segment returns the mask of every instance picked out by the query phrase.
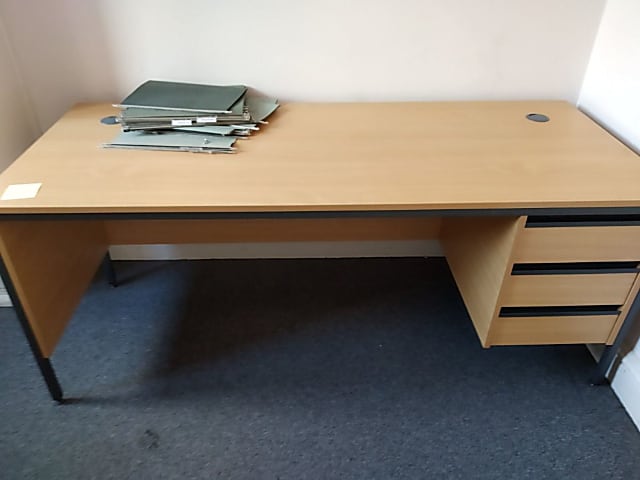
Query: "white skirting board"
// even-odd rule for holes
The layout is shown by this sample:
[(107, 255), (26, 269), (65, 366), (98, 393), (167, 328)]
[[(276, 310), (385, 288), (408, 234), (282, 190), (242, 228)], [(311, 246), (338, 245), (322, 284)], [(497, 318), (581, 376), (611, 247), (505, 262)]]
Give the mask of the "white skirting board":
[(0, 278), (0, 307), (10, 307), (11, 305), (11, 301), (4, 285), (4, 284)]
[(640, 430), (640, 343), (635, 349), (626, 355), (623, 359), (618, 369), (612, 382), (612, 388), (639, 430)]

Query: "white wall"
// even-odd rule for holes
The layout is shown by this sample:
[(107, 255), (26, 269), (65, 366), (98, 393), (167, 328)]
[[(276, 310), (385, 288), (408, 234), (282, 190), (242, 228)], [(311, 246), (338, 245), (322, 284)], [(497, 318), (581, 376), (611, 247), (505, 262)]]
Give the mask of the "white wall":
[(246, 83), (284, 100), (497, 99), (540, 98), (576, 100), (605, 0), (415, 0), (375, 1), (367, 0), (307, 2), (296, 0), (246, 0), (238, 2), (201, 0), (88, 0), (4, 0), (0, 5), (0, 13), (5, 13), (12, 43), (19, 46), (17, 55), (42, 126), (46, 128), (74, 102), (85, 100), (117, 101), (145, 79), (154, 78), (216, 83)]
[[(638, 152), (640, 152), (640, 2), (636, 0), (608, 0), (594, 46), (579, 99), (579, 106)], [(612, 386), (640, 429), (640, 342), (637, 342), (632, 351), (626, 355), (614, 379)], [(637, 339), (640, 332), (635, 331), (630, 337)], [(640, 178), (637, 186), (640, 190)]]
[(0, 171), (5, 169), (37, 136), (38, 132), (35, 124), (32, 110), (28, 101), (27, 94), (15, 65), (13, 52), (7, 37), (3, 21), (0, 15)]
[[(36, 126), (35, 120), (22, 79), (15, 64), (13, 51), (7, 36), (2, 17), (0, 14), (0, 171), (5, 169), (37, 136), (39, 132)], [(10, 305), (10, 301), (1, 279), (0, 280), (0, 306)]]
[(630, 146), (640, 152), (640, 0), (609, 0), (603, 15), (600, 28), (593, 49), (579, 99), (579, 107), (602, 123)]

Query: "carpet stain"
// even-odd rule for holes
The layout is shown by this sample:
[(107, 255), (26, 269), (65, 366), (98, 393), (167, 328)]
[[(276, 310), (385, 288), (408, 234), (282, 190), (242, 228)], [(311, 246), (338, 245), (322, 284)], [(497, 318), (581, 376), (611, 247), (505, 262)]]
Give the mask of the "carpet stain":
[(151, 450), (159, 448), (159, 444), (160, 436), (156, 432), (150, 429), (146, 429), (140, 439), (139, 442), (140, 447)]

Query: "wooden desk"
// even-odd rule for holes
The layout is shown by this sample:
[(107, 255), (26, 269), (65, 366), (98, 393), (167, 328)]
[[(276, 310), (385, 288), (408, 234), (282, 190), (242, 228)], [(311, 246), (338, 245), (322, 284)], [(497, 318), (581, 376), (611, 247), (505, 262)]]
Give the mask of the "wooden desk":
[[(101, 149), (99, 145), (115, 135), (117, 128), (100, 125), (99, 119), (114, 112), (108, 105), (80, 105), (71, 110), (0, 176), (0, 192), (9, 184), (43, 182), (35, 199), (0, 201), (0, 252), (5, 280), (33, 351), (54, 399), (63, 397), (49, 360), (73, 311), (111, 244), (265, 241), (439, 239), (482, 345), (581, 343), (613, 344), (631, 310), (639, 289), (640, 237), (640, 163), (637, 156), (566, 102), (504, 102), (340, 104), (286, 104), (275, 114), (270, 125), (252, 139), (240, 142), (237, 155), (207, 155)], [(550, 122), (536, 123), (524, 118), (531, 112), (548, 114)]]

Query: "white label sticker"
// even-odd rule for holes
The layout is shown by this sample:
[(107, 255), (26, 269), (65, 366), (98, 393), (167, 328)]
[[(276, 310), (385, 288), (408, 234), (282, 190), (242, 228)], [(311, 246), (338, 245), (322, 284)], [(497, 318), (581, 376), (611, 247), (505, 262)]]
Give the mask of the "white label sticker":
[(210, 123), (217, 123), (217, 117), (215, 116), (209, 116), (207, 117), (199, 117), (196, 119), (197, 123), (203, 124)]
[(43, 183), (29, 183), (25, 184), (13, 184), (8, 186), (5, 190), (0, 198), (0, 200), (6, 200), (23, 199), (34, 198), (37, 194), (42, 184)]
[(193, 124), (192, 120), (186, 119), (175, 119), (171, 121), (171, 125), (174, 126), (190, 126)]

